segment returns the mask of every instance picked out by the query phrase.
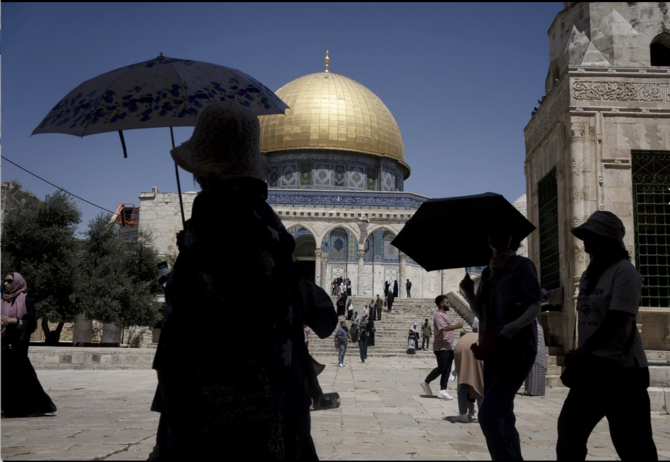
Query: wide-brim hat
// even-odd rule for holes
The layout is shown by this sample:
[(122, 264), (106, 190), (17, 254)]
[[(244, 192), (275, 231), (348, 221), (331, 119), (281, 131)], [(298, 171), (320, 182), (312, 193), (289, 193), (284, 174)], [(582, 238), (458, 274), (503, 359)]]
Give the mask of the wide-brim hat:
[(240, 177), (251, 177), (266, 181), (271, 170), (260, 151), (259, 145), (260, 137), (260, 126), (258, 118), (251, 110), (236, 102), (216, 102), (207, 106), (201, 111), (191, 139), (170, 151), (172, 158), (183, 169), (200, 177), (224, 180)]
[(625, 235), (625, 227), (621, 219), (611, 212), (607, 211), (596, 211), (588, 218), (586, 222), (579, 226), (572, 229), (572, 234), (580, 240), (584, 240), (588, 232), (613, 239), (619, 242), (623, 250), (627, 250), (622, 239)]

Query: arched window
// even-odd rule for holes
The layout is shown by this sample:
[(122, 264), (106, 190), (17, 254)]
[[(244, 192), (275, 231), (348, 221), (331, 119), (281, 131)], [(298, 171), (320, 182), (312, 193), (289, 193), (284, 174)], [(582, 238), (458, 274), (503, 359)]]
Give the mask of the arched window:
[(364, 247), (365, 254), (364, 259), (364, 261), (373, 261), (374, 259), (374, 233), (373, 233), (368, 236), (368, 237), (365, 242)]
[(339, 228), (332, 231), (331, 234), (330, 255), (329, 253), (330, 260), (339, 261), (345, 261), (347, 256), (348, 250), (348, 238), (347, 231), (343, 229)]
[(652, 40), (650, 47), (650, 56), (651, 66), (670, 66), (670, 34), (666, 33), (662, 33)]
[(399, 256), (398, 249), (391, 244), (391, 240), (392, 242), (395, 237), (395, 235), (388, 231), (384, 231), (383, 240), (382, 239), (383, 245), (383, 255), (384, 255), (383, 259), (386, 261), (397, 261)]

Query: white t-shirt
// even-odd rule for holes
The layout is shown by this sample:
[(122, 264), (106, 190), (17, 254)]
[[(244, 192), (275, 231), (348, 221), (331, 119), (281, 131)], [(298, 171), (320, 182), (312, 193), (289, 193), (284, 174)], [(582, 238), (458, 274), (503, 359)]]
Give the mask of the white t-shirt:
[[(581, 276), (577, 308), (578, 312), (578, 325), (579, 347), (600, 327), (609, 310), (618, 310), (628, 312), (636, 316), (638, 312), (642, 281), (641, 277), (631, 262), (623, 258), (605, 270), (592, 292), (588, 296), (585, 292), (585, 273)], [(612, 339), (607, 341), (594, 351), (594, 355), (617, 360), (621, 358), (631, 333), (631, 329), (635, 328), (633, 316), (625, 327), (617, 331)], [(647, 367), (648, 364), (639, 332), (636, 332), (632, 347), (623, 365), (627, 367), (634, 367), (636, 358), (640, 367)]]

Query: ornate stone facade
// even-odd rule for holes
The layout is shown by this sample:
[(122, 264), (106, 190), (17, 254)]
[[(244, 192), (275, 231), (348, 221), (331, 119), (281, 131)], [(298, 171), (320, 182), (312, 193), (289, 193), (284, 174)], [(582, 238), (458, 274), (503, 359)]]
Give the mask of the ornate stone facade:
[[(528, 219), (539, 227), (538, 183), (554, 168), (564, 173), (556, 176), (559, 224), (557, 230), (560, 282), (564, 294), (563, 313), (545, 313), (553, 319), (551, 336), (559, 339), (566, 350), (573, 347), (576, 294), (579, 278), (589, 262), (582, 243), (571, 235), (571, 228), (582, 223), (596, 210), (608, 210), (620, 217), (626, 227), (625, 243), (635, 263), (635, 235), (632, 166), (632, 153), (640, 151), (670, 151), (670, 66), (651, 65), (650, 46), (666, 33), (670, 19), (667, 2), (607, 3), (568, 3), (558, 15), (548, 32), (550, 40), (550, 61), (544, 101), (525, 128), (527, 193), (531, 200), (528, 205)], [(643, 343), (647, 349), (670, 349), (670, 314), (667, 310), (663, 322), (644, 326)], [(529, 255), (540, 271), (541, 247), (536, 231), (528, 239)], [(637, 318), (644, 323), (659, 309), (643, 308)]]

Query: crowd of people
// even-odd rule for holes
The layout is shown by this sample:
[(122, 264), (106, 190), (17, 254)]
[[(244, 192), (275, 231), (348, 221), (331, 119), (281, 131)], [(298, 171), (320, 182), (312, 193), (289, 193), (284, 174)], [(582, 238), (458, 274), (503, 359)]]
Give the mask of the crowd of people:
[[(177, 238), (179, 255), (165, 286), (166, 307), (153, 366), (159, 382), (151, 409), (161, 413), (152, 460), (205, 460), (227, 458), (278, 460), (318, 460), (310, 428), (310, 406), (318, 404), (324, 395), (316, 378), (323, 369), (307, 352), (313, 334), (327, 339), (337, 327), (337, 316), (346, 316), (335, 333), (339, 367), (344, 367), (347, 347), (357, 343), (361, 362), (367, 361), (367, 346), (375, 346), (375, 321), (381, 320), (385, 305), (390, 312), (398, 292), (398, 281), (384, 283), (384, 300), (378, 295), (364, 308), (362, 317), (353, 307), (350, 279), (336, 278), (332, 284), (332, 295), (338, 295), (336, 311), (327, 293), (313, 283), (296, 277), (293, 264), (295, 242), (267, 201), (268, 166), (259, 150), (259, 120), (250, 110), (236, 103), (212, 103), (202, 110), (191, 139), (170, 152), (177, 165), (192, 173), (202, 189), (194, 201), (191, 218)], [(525, 394), (543, 394), (546, 366), (543, 331), (537, 321), (543, 296), (533, 262), (515, 253), (520, 244), (503, 224), (487, 238), (493, 257), (483, 272), (477, 289), (467, 273), (459, 285), (479, 323), (470, 334), (450, 318), (448, 297), (438, 295), (433, 323), (411, 324), (410, 337), (416, 350), (421, 336), (421, 349), (432, 346), (437, 365), (420, 384), (425, 395), (433, 395), (430, 384), (440, 377), (438, 398), (452, 400), (446, 389), (454, 361), (460, 422), (474, 422), (476, 411), (492, 460), (522, 460), (519, 434), (515, 427), (514, 398), (526, 381)], [(580, 344), (566, 359), (566, 368), (561, 378), (570, 389), (558, 420), (557, 460), (586, 460), (588, 437), (602, 417), (607, 417), (614, 446), (622, 460), (658, 460), (651, 428), (648, 363), (636, 325), (642, 281), (623, 243), (624, 225), (613, 212), (597, 211), (571, 233), (582, 241), (592, 260), (580, 278), (576, 326)], [(4, 417), (35, 416), (56, 412), (56, 406), (42, 388), (27, 355), (30, 335), (36, 328), (34, 301), (27, 295), (27, 283), (18, 272), (10, 272), (4, 277), (2, 301), (2, 409)], [(231, 314), (249, 304), (248, 294), (254, 294), (254, 342), (249, 343), (247, 329), (228, 329), (222, 340), (220, 328), (228, 324)], [(221, 203), (239, 221), (236, 228), (221, 226)], [(247, 345), (233, 357), (224, 355), (230, 345)], [(406, 280), (407, 297), (411, 296), (411, 281)], [(454, 332), (460, 332), (460, 341), (455, 346)], [(221, 261), (232, 261), (238, 265), (220, 265)]]

